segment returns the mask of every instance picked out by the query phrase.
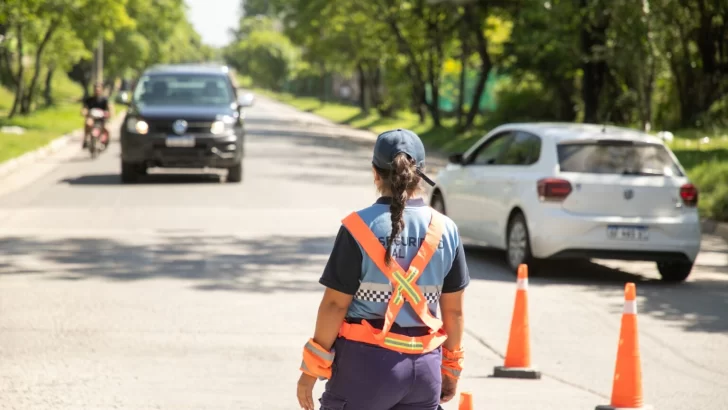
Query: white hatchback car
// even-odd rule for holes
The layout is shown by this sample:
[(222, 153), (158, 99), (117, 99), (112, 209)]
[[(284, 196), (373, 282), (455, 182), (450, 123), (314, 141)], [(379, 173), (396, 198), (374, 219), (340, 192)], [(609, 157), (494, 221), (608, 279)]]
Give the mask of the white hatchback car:
[(688, 276), (700, 249), (701, 226), (697, 208), (698, 191), (690, 182), (678, 160), (661, 139), (631, 129), (587, 124), (557, 123), (522, 123), (502, 125), (492, 130), (464, 153), (450, 156), (450, 163), (436, 176), (437, 184), (431, 192), (430, 205), (456, 221), (464, 241), (506, 250), (507, 262), (514, 271), (520, 263), (530, 263), (543, 259), (571, 258), (655, 261), (663, 281), (684, 281)]

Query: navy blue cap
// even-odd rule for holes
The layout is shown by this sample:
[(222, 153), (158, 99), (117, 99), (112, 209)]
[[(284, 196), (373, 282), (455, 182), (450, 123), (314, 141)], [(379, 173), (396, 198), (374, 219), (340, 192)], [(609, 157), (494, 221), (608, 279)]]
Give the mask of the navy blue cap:
[(401, 153), (405, 153), (416, 162), (417, 172), (429, 185), (433, 186), (436, 184), (423, 173), (425, 162), (425, 149), (421, 140), (417, 134), (407, 129), (397, 129), (388, 131), (379, 135), (375, 143), (372, 162), (375, 167), (386, 170), (391, 170), (393, 161), (396, 156)]

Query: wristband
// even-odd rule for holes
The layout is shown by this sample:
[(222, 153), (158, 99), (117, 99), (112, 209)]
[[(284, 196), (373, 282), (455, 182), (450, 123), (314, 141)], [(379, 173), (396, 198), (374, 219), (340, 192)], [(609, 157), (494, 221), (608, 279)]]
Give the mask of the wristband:
[(335, 355), (333, 351), (328, 351), (323, 348), (311, 338), (305, 345), (303, 349), (303, 358), (300, 369), (304, 373), (322, 380), (331, 378), (331, 368)]
[(441, 373), (445, 376), (457, 380), (459, 379), (463, 368), (464, 355), (464, 351), (462, 348), (452, 351), (449, 350), (443, 346), (442, 351), (442, 358)]

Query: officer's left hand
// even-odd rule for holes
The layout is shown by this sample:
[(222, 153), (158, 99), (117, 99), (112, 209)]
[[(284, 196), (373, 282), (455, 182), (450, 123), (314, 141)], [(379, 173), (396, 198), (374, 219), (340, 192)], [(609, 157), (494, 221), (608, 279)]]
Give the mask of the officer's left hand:
[(297, 395), (299, 403), (302, 409), (307, 410), (315, 410), (314, 406), (313, 395), (313, 388), (316, 381), (316, 378), (305, 373), (302, 373), (299, 379), (297, 387)]

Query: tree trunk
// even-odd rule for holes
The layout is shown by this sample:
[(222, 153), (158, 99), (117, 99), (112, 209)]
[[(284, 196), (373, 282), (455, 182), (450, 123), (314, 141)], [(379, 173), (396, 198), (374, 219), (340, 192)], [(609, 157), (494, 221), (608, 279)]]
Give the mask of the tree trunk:
[[(370, 91), (371, 101), (374, 106), (381, 108), (382, 103), (381, 90), (381, 68), (378, 61), (377, 61), (374, 69), (372, 81), (370, 83)], [(379, 114), (383, 114), (381, 110)], [(388, 114), (384, 114), (385, 116)]]
[[(13, 74), (11, 56), (7, 46), (7, 41), (3, 42), (5, 43), (0, 43), (0, 84), (8, 84), (15, 85), (15, 79)], [(0, 36), (6, 38), (7, 33), (10, 28), (7, 24), (0, 24)]]
[(45, 106), (49, 106), (53, 105), (52, 84), (52, 80), (55, 69), (54, 65), (50, 65), (46, 74), (44, 90), (44, 94)]
[(362, 113), (368, 114), (370, 109), (368, 83), (366, 70), (361, 62), (357, 66), (359, 78), (358, 77), (359, 89), (359, 103)]
[(652, 102), (656, 73), (656, 62), (655, 49), (652, 37), (652, 18), (645, 10), (644, 4), (647, 3), (647, 0), (643, 0), (642, 15), (645, 20), (647, 41), (646, 47), (644, 50), (646, 56), (645, 63), (646, 68), (644, 73), (640, 72), (640, 76), (643, 80), (640, 86), (640, 111), (642, 130), (648, 132), (652, 129)]
[(16, 76), (15, 74), (16, 89), (13, 106), (7, 118), (12, 118), (17, 114), (20, 107), (24, 91), (24, 70), (23, 61), (24, 57), (23, 50), (23, 32), (21, 24), (17, 24), (16, 28), (17, 30), (17, 58), (18, 70)]
[(322, 106), (327, 100), (327, 92), (326, 88), (327, 82), (327, 74), (324, 68), (322, 66), (322, 69), (320, 79), (320, 98), (319, 96)]
[[(584, 123), (595, 123), (599, 121), (599, 99), (605, 84), (608, 69), (607, 64), (603, 57), (594, 57), (594, 47), (606, 47), (606, 32), (608, 25), (608, 20), (605, 9), (601, 3), (596, 6), (599, 10), (599, 17), (594, 21), (589, 21), (582, 25), (581, 34), (581, 51), (586, 60), (582, 66), (583, 71), (582, 88), (582, 97), (584, 105)], [(586, 14), (589, 7), (588, 0), (581, 0), (581, 10)]]
[(461, 72), (459, 78), (459, 87), (457, 109), (456, 115), (457, 119), (457, 129), (461, 128), (463, 119), (465, 99), (465, 95), (467, 76), (467, 64), (470, 52), (469, 51), (469, 44), (467, 32), (464, 24), (461, 31), (461, 53), (460, 57), (461, 67)]
[(21, 111), (24, 115), (30, 113), (35, 95), (38, 80), (40, 76), (41, 69), (42, 55), (48, 43), (52, 37), (58, 25), (58, 21), (53, 20), (50, 24), (39, 45), (38, 46), (35, 57), (35, 63), (33, 76), (27, 92), (23, 99), (21, 107)]
[(428, 61), (428, 72), (430, 88), (431, 99), (430, 103), (427, 103), (425, 98), (425, 103), (430, 112), (433, 122), (433, 127), (440, 127), (441, 125), (439, 106), (439, 96), (438, 71), (435, 67), (434, 57), (432, 52), (429, 52)]
[(577, 113), (572, 98), (575, 93), (573, 80), (569, 79), (560, 79), (561, 84), (556, 86), (556, 93), (559, 103), (559, 108), (558, 113), (560, 121), (569, 122), (575, 122)]
[(396, 16), (387, 16), (387, 21), (391, 29), (397, 40), (398, 46), (401, 52), (407, 56), (409, 60), (409, 69), (412, 80), (413, 101), (414, 109), (419, 114), (420, 123), (426, 122), (425, 93), (425, 80), (416, 55), (402, 33), (397, 22)]
[[(465, 9), (465, 18), (471, 33), (475, 36), (476, 42), (476, 49), (481, 61), (481, 66), (479, 75), (472, 100), (471, 107), (467, 115), (465, 124), (462, 128), (463, 131), (471, 128), (477, 115), (480, 110), (480, 103), (489, 74), (492, 68), (492, 63), (487, 48), (487, 41), (484, 35), (484, 24), (485, 18), (481, 18), (480, 13), (477, 13), (479, 6), (468, 5)], [(485, 8), (481, 11), (485, 14)]]

